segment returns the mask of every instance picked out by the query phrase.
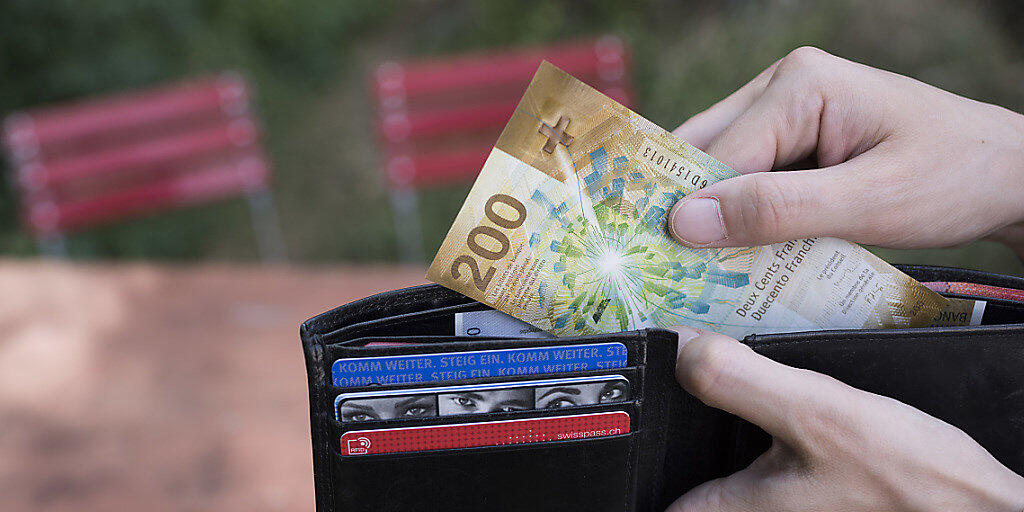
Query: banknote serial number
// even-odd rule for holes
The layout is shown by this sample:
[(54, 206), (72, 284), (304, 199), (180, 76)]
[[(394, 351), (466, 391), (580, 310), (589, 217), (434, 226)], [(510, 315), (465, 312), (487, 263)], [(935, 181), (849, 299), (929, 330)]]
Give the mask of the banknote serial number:
[(697, 188), (703, 188), (708, 185), (708, 181), (699, 173), (694, 171), (693, 167), (687, 167), (680, 161), (678, 156), (648, 139), (646, 139), (637, 152), (637, 156), (642, 159), (646, 160), (653, 165), (662, 169), (668, 174), (681, 179)]
[[(506, 194), (495, 194), (488, 199), (484, 206), (485, 217), (492, 222), (494, 226), (482, 224), (470, 230), (467, 236), (467, 245), (471, 252), (482, 259), (490, 261), (496, 261), (502, 258), (508, 253), (511, 244), (507, 235), (497, 228), (509, 230), (516, 229), (524, 224), (526, 220), (526, 208), (518, 199)], [(461, 255), (452, 262), (450, 269), (452, 277), (456, 279), (461, 279), (462, 275), (460, 268), (464, 266), (469, 268), (475, 286), (481, 291), (485, 291), (497, 270), (491, 265), (483, 274), (477, 259), (469, 255)], [(510, 207), (516, 215), (515, 219), (506, 217), (494, 207), (500, 203)], [(489, 239), (498, 244), (497, 250), (483, 246), (480, 241)]]

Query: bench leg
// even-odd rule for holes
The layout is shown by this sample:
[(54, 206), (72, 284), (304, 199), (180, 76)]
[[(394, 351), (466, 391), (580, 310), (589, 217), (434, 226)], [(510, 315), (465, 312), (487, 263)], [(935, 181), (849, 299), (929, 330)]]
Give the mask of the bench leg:
[(37, 238), (37, 244), (41, 252), (45, 257), (57, 259), (69, 259), (69, 254), (67, 248), (65, 236), (62, 234), (53, 234)]
[(423, 248), (423, 241), (421, 225), (418, 213), (418, 204), (416, 191), (412, 188), (402, 187), (392, 187), (391, 192), (391, 197), (394, 212), (400, 263), (421, 265), (425, 259)]
[(246, 195), (247, 200), (250, 210), (260, 256), (263, 262), (287, 262), (287, 251), (279, 218), (271, 191), (267, 189), (257, 190)]

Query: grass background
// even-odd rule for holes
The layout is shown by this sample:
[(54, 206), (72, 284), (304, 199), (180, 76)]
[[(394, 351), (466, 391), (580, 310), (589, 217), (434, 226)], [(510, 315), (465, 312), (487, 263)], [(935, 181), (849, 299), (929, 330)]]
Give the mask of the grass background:
[[(444, 54), (616, 33), (632, 47), (639, 112), (669, 130), (735, 89), (790, 49), (811, 44), (841, 56), (908, 75), (969, 97), (1024, 111), (1021, 8), (1018, 2), (944, 0), (882, 1), (609, 1), (556, 2), (533, 0), (458, 1), (210, 0), (104, 2), (100, 0), (4, 0), (0, 5), (0, 115), (39, 104), (164, 82), (223, 69), (236, 69), (247, 75), (257, 91), (256, 103), (265, 124), (267, 147), (275, 168), (275, 192), (291, 259), (298, 262), (393, 261), (397, 258), (393, 220), (372, 138), (373, 113), (367, 99), (367, 74), (382, 60)], [(246, 204), (239, 199), (146, 218), (70, 236), (69, 250), (75, 259), (248, 260), (257, 256)], [(1024, 275), (1020, 261), (1002, 245), (979, 242), (962, 248), (921, 251), (877, 250), (889, 261), (940, 264)], [(434, 254), (468, 190), (468, 184), (423, 191), (420, 205), (425, 254)], [(35, 255), (35, 244), (17, 226), (17, 202), (7, 182), (0, 186), (0, 255)]]

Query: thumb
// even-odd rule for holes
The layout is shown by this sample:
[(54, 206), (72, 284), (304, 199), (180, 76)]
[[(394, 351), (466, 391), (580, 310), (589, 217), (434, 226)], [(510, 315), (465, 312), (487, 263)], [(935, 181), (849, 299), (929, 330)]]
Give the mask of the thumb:
[(770, 449), (754, 461), (749, 467), (725, 477), (709, 481), (690, 490), (670, 505), (666, 512), (759, 512), (773, 510), (791, 510), (794, 500), (800, 493), (799, 487), (795, 486), (796, 481), (783, 477), (792, 467), (796, 456), (786, 445), (775, 442)]
[(775, 438), (772, 447), (746, 468), (726, 477), (707, 482), (689, 491), (671, 505), (667, 512), (752, 512), (789, 509), (794, 490), (790, 479), (782, 478), (800, 459), (799, 449), (804, 421), (808, 415), (827, 407), (827, 400), (841, 390), (837, 381), (816, 373), (797, 369), (778, 363), (758, 354), (746, 345), (725, 336), (684, 327), (674, 327), (679, 334), (680, 346), (677, 361), (677, 378), (686, 390), (708, 405), (733, 413), (761, 427)]
[(756, 460), (751, 466), (726, 477), (720, 478), (706, 482), (688, 491), (669, 506), (666, 512), (760, 512), (772, 510), (785, 510), (779, 496), (786, 494), (787, 489), (776, 488), (767, 490), (763, 484), (772, 475), (764, 470), (773, 464), (766, 461), (774, 452), (769, 451)]
[(743, 470), (727, 477), (712, 480), (693, 488), (670, 505), (665, 512), (760, 512), (766, 510), (776, 510), (761, 506), (759, 503), (754, 503), (758, 478), (747, 470)]
[(869, 202), (860, 190), (864, 185), (854, 178), (862, 167), (872, 160), (872, 155), (864, 154), (852, 160), (828, 168), (798, 171), (760, 172), (727, 179), (686, 196), (674, 205), (668, 216), (668, 230), (680, 243), (692, 247), (723, 247), (754, 246), (818, 236), (856, 237), (858, 226), (863, 226), (867, 213), (863, 205)]
[(772, 360), (755, 352), (748, 346), (724, 335), (699, 331), (686, 327), (674, 327), (680, 336), (681, 346), (678, 353), (676, 372), (677, 379), (688, 392), (708, 405), (736, 415), (753, 423), (788, 446), (802, 446), (809, 417), (814, 418), (820, 411), (830, 411), (834, 402), (842, 397), (842, 384), (822, 374), (790, 367)]
[[(832, 75), (860, 68), (840, 63), (819, 50), (801, 49), (781, 60), (761, 94), (708, 144), (706, 152), (744, 175), (719, 182), (683, 198), (670, 213), (670, 230), (681, 243), (695, 247), (724, 247), (762, 245), (815, 236), (835, 236), (851, 239), (870, 210), (862, 205), (868, 202), (870, 190), (863, 177), (873, 168), (883, 168), (893, 164), (868, 150), (882, 142), (882, 133), (870, 119), (879, 115), (872, 106), (850, 97), (849, 92)], [(813, 154), (824, 168), (805, 171), (765, 172), (804, 160)], [(837, 67), (832, 74), (822, 73), (830, 64)], [(832, 125), (823, 125), (823, 119), (832, 119)]]

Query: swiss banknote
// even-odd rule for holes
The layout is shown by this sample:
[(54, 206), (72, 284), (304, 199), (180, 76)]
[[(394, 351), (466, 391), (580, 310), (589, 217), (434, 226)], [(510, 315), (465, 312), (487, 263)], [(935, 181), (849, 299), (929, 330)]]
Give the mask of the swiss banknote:
[(539, 69), (486, 162), (467, 199), (429, 269), (427, 278), (558, 336), (583, 335), (682, 324), (740, 337), (750, 334), (821, 329), (928, 326), (948, 301), (855, 244), (832, 238), (811, 238), (759, 247), (690, 249), (677, 243), (666, 233), (665, 216), (673, 204), (688, 193), (737, 175), (735, 171), (546, 62)]

